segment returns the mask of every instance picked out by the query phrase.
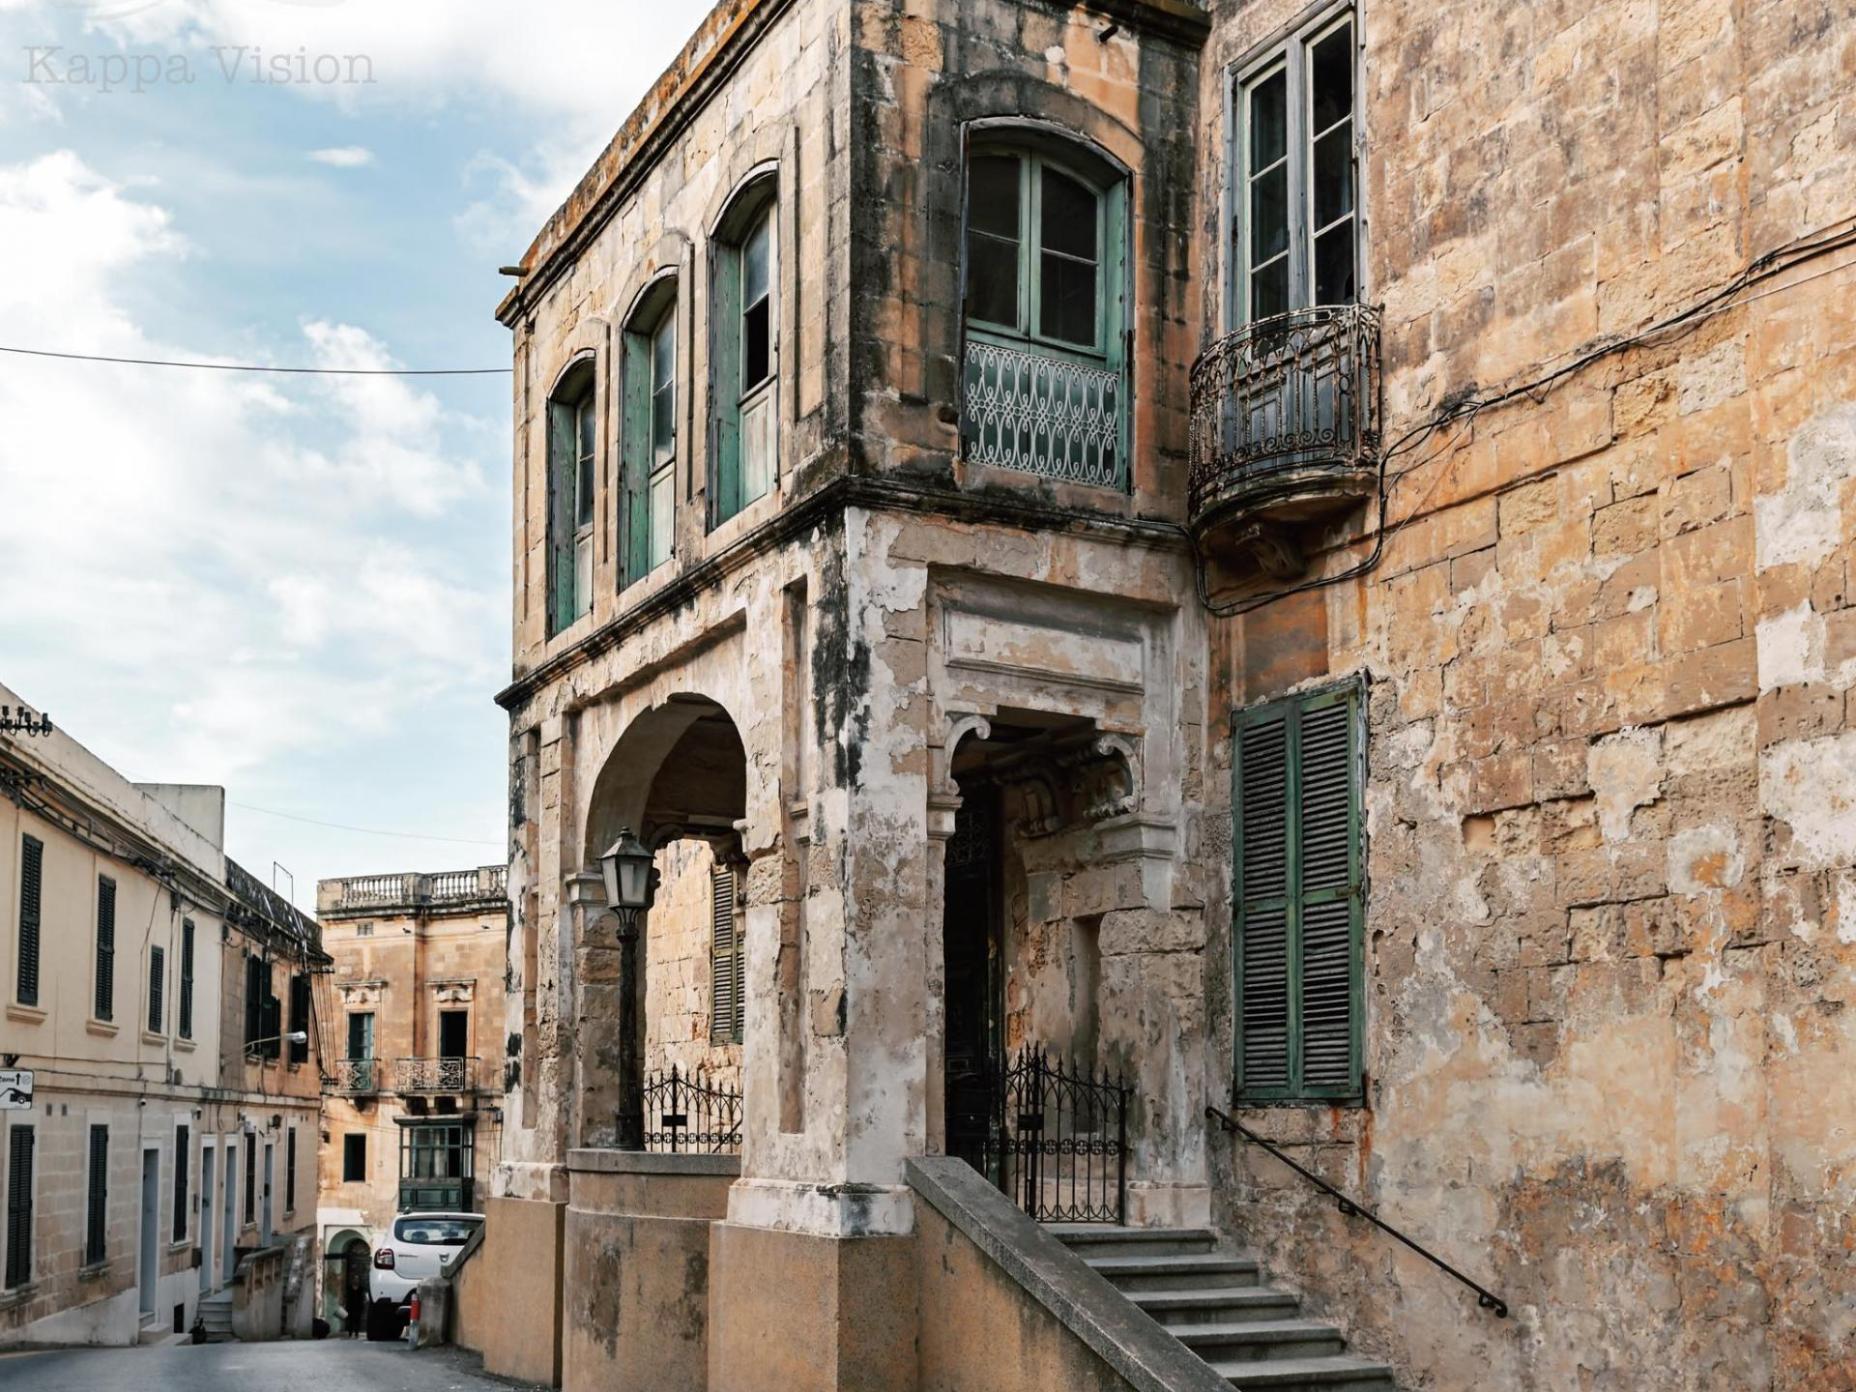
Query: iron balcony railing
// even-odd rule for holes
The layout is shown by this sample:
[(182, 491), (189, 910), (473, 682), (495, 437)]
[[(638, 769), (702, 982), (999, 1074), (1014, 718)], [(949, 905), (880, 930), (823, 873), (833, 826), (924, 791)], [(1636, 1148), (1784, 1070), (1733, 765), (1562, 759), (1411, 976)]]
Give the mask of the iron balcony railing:
[(993, 1130), (990, 1170), (997, 1185), (1037, 1221), (1123, 1224), (1126, 1220), (1128, 1112), (1132, 1091), (1123, 1078), (1069, 1064), (1037, 1045), (1029, 1045), (1004, 1072), (999, 1111)]
[(1125, 480), (1125, 389), (1122, 371), (1106, 362), (1025, 345), (999, 343), (969, 334), (963, 355), (962, 448), (967, 461), (1026, 472), (1062, 481), (1120, 488)]
[(1380, 444), (1380, 314), (1365, 304), (1310, 307), (1250, 323), (1214, 344), (1195, 362), (1190, 381), (1191, 447), (1188, 486), (1189, 514), (1196, 525), (1210, 515), (1281, 493), (1303, 492), (1314, 472), (1344, 476), (1371, 472)]
[(653, 1152), (703, 1154), (738, 1154), (741, 1149), (743, 1117), (743, 1093), (712, 1081), (706, 1075), (686, 1076), (675, 1065), (667, 1072), (657, 1072), (647, 1078), (644, 1090), (645, 1150)]
[(373, 1094), (381, 1091), (384, 1071), (383, 1061), (372, 1058), (346, 1058), (333, 1061), (334, 1072), (328, 1089), (336, 1094), (359, 1095)]
[(1222, 1128), (1267, 1151), (1278, 1160), (1334, 1200), (1342, 1215), (1365, 1220), (1456, 1280), (1476, 1295), (1478, 1306), (1500, 1318), (1508, 1317), (1509, 1308), (1504, 1300), (1419, 1244), (1414, 1240), (1298, 1163), (1271, 1142), (1214, 1106), (1207, 1105), (1206, 1118), (1218, 1122)]
[(475, 1086), (477, 1058), (472, 1057), (406, 1057), (395, 1060), (396, 1085), (399, 1092), (407, 1094), (436, 1093), (459, 1093), (472, 1090)]

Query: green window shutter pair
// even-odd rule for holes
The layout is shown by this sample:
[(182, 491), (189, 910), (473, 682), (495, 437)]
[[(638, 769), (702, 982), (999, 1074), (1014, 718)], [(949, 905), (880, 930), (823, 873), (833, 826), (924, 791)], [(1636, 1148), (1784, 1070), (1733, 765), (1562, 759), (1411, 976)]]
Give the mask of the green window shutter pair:
[(21, 1005), (36, 1006), (39, 1000), (43, 844), (33, 836), (22, 836), (19, 918), (19, 958), (17, 966), (16, 999)]
[(1352, 1100), (1360, 1095), (1362, 1070), (1364, 857), (1363, 850), (1361, 691), (1357, 682), (1239, 712), (1234, 731), (1235, 928), (1236, 1096), (1241, 1100)]
[(577, 437), (576, 402), (555, 398), (548, 402), (547, 437), (548, 514), (547, 519), (548, 555), (548, 629), (551, 636), (569, 626), (577, 616), (575, 576)]
[(712, 874), (712, 996), (711, 1043), (739, 1043), (743, 1040), (745, 983), (743, 933), (738, 914), (738, 886), (736, 872), (732, 867), (717, 866)]
[(107, 1022), (113, 1019), (113, 986), (114, 972), (116, 883), (108, 877), (98, 877), (98, 895), (94, 1013), (97, 1020)]

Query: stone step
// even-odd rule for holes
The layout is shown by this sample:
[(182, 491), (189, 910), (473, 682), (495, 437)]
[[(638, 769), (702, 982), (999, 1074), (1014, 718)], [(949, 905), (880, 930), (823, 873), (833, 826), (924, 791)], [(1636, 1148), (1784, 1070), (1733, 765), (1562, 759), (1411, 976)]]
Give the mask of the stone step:
[(1201, 1254), (1142, 1256), (1118, 1256), (1086, 1258), (1087, 1264), (1126, 1294), (1164, 1290), (1202, 1289), (1208, 1286), (1256, 1286), (1260, 1280), (1260, 1265), (1252, 1258), (1213, 1253)]
[(1288, 1293), (1263, 1286), (1221, 1287), (1133, 1293), (1130, 1297), (1134, 1304), (1170, 1330), (1206, 1323), (1227, 1323), (1253, 1319), (1292, 1319), (1300, 1309), (1299, 1299)]
[(1346, 1388), (1350, 1392), (1397, 1392), (1391, 1371), (1386, 1365), (1346, 1355), (1320, 1357), (1273, 1359), (1258, 1361), (1218, 1361), (1211, 1365), (1218, 1374), (1238, 1389), (1267, 1389), (1271, 1392), (1321, 1392), (1333, 1388)]
[(1215, 1365), (1243, 1361), (1321, 1358), (1342, 1354), (1346, 1343), (1334, 1327), (1315, 1321), (1292, 1318), (1247, 1320), (1180, 1326), (1169, 1331), (1202, 1358)]
[(1209, 1253), (1216, 1249), (1216, 1234), (1204, 1228), (1134, 1228), (1103, 1225), (1068, 1224), (1047, 1224), (1045, 1228), (1073, 1251), (1085, 1257), (1125, 1255), (1185, 1255)]

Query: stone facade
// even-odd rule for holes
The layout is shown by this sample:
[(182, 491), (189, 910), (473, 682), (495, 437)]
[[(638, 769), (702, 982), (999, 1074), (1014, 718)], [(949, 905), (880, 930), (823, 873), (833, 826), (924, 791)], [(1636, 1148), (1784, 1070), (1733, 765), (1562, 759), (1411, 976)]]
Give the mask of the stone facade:
[[(134, 1344), (144, 1332), (182, 1332), (217, 1306), (226, 1333), (255, 1262), (279, 1274), (262, 1296), (265, 1337), (308, 1333), (314, 1272), (320, 1033), (313, 1009), (296, 1027), (287, 1019), (289, 984), (326, 967), (314, 923), (224, 855), (224, 789), (197, 785), (131, 783), (61, 730), (47, 737), (0, 737), (0, 1055), (36, 1080), (29, 1107), (0, 1110), (0, 1160), (8, 1221), (0, 1230), (0, 1343)], [(255, 963), (275, 998), (246, 1013), (247, 963)], [(275, 1036), (293, 1026), (307, 1037), (295, 1047)], [(2, 686), (0, 704), (20, 703)]]
[[(1816, 253), (1851, 220), (1850, 39), (1834, 4), (1356, 7), (1359, 281), (1373, 335), (1376, 487), (1342, 509), (1260, 494), (1238, 532), (1202, 531), (1196, 470), (1220, 405), (1194, 399), (1195, 359), (1236, 333), (1232, 81), (1323, 11), (1295, 3), (726, 0), (531, 247), (501, 316), (516, 338), (514, 618), (507, 1123), (499, 1195), (610, 1217), (609, 1147), (626, 1094), (625, 992), (642, 1002), (644, 1066), (709, 1064), (702, 875), (716, 856), (740, 865), (746, 991), (741, 1166), (684, 1303), (704, 1309), (712, 1388), (912, 1386), (895, 1350), (916, 1316), (874, 1288), (909, 1265), (918, 1212), (904, 1164), (969, 1142), (972, 1080), (1032, 1043), (1131, 1086), (1129, 1220), (1217, 1225), (1414, 1387), (1830, 1387), (1848, 1333), (1846, 1027), (1853, 808), (1849, 551), (1856, 520), (1855, 344), (1835, 260)], [(1207, 1103), (1235, 1110), (1233, 720), (1346, 680), (1362, 691), (1356, 1097), (1238, 1109), (1239, 1118), (1503, 1294), (1508, 1321), (1205, 1119)], [(963, 314), (975, 159), (999, 150), (1099, 191), (1100, 353), (1049, 359), (1107, 391), (1116, 484), (985, 446), (974, 362), (1003, 352)], [(767, 493), (735, 511), (729, 258), (741, 208), (773, 210), (776, 475)], [(638, 499), (629, 342), (668, 305), (676, 328), (673, 546), (641, 579), (627, 563)], [(590, 592), (562, 616), (555, 399), (584, 372), (595, 385)], [(666, 876), (627, 981), (596, 863), (623, 828), (645, 837)], [(818, 1300), (798, 1322), (782, 1314), (795, 1278)], [(606, 1374), (583, 1341), (581, 1386)]]
[[(481, 1210), (498, 1155), (508, 922), (502, 866), (462, 871), (346, 877), (318, 882), (318, 918), (333, 968), (323, 988), (331, 1042), (319, 1162), (322, 1202), (318, 1217), (325, 1252), (343, 1254), (357, 1240), (370, 1247), (385, 1234), (395, 1214), (408, 1208)], [(411, 1178), (405, 1131), (418, 1126), (462, 1127), (470, 1146), (428, 1166), (431, 1191), (409, 1196), (402, 1191)], [(337, 1281), (324, 1281), (323, 1312), (340, 1329), (341, 1296)], [(371, 1017), (365, 1025), (350, 1025), (351, 1017)]]

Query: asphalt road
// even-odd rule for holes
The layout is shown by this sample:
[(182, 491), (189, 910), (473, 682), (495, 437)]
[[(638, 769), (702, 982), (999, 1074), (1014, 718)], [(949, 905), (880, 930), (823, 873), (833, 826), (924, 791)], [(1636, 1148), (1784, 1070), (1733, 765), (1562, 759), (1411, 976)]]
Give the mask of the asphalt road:
[(448, 1347), (411, 1352), (402, 1344), (332, 1338), (328, 1340), (115, 1349), (82, 1349), (0, 1355), (0, 1392), (277, 1392), (312, 1386), (354, 1392), (508, 1392), (520, 1386), (482, 1374), (476, 1357)]

